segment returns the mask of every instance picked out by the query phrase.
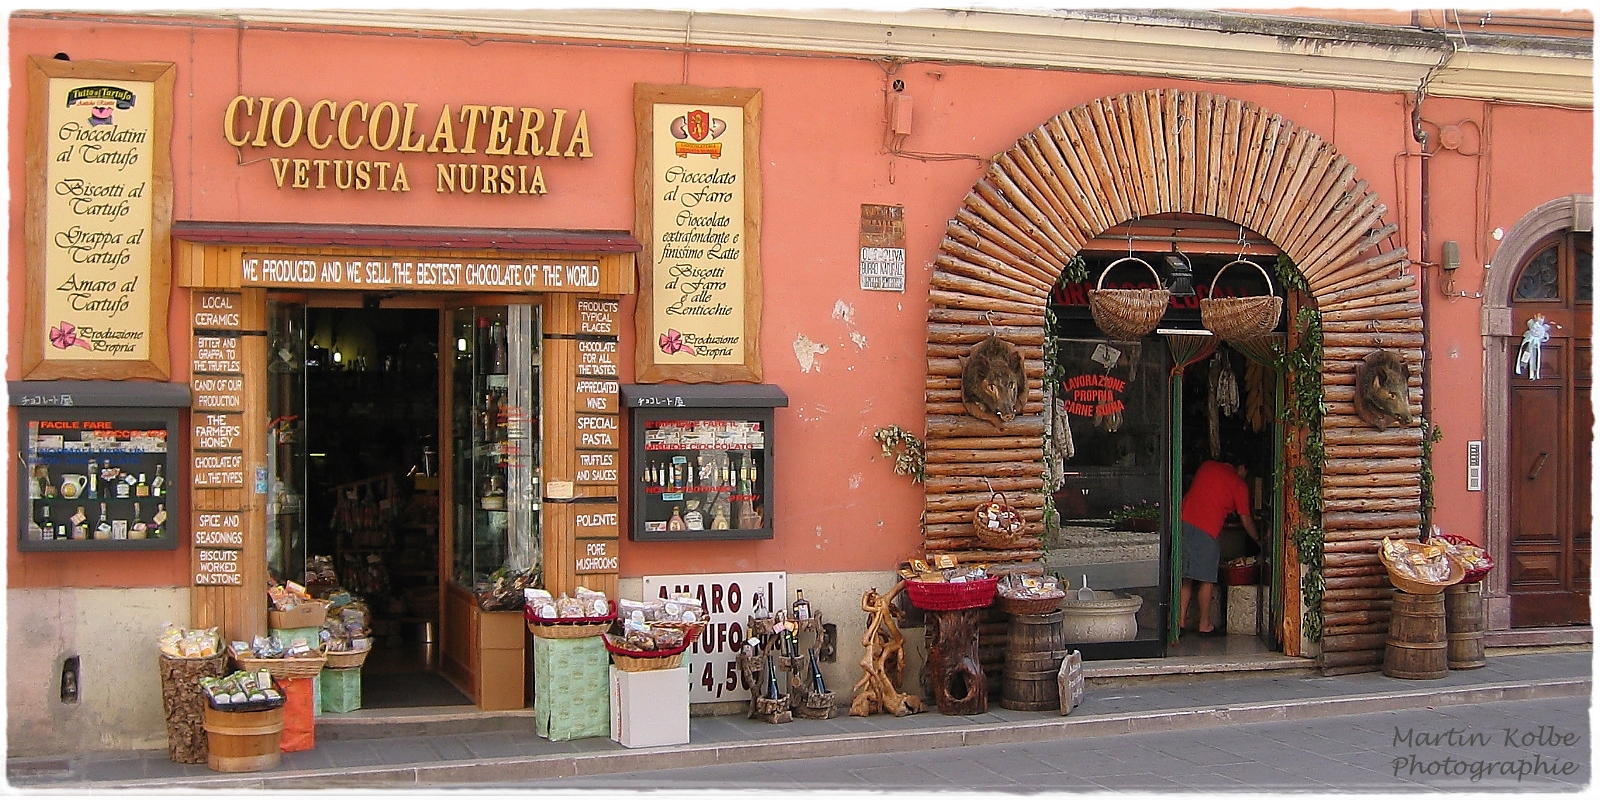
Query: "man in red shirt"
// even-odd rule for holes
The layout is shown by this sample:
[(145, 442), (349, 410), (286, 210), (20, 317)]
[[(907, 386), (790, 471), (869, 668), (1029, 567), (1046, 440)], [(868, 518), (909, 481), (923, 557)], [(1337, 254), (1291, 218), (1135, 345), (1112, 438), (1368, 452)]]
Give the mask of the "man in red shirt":
[(1214, 589), (1217, 582), (1220, 557), (1219, 536), (1229, 513), (1237, 513), (1247, 534), (1259, 544), (1259, 539), (1250, 512), (1249, 491), (1243, 479), (1248, 472), (1244, 464), (1232, 465), (1219, 461), (1209, 460), (1202, 463), (1182, 501), (1181, 514), (1183, 533), (1183, 575), (1180, 590), (1180, 631), (1185, 625), (1194, 583), (1199, 582), (1198, 599), (1200, 614), (1197, 629), (1201, 636), (1225, 635), (1209, 617)]

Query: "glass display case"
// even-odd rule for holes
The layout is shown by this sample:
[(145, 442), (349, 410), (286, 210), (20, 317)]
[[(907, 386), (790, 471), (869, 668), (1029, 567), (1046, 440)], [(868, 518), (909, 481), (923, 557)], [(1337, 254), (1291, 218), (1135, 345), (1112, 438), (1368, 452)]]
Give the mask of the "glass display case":
[[(170, 407), (90, 406), (85, 395), (67, 395), (70, 407), (26, 407), (29, 401), (64, 395), (33, 394), (40, 386), (12, 384), (12, 402), (25, 405), (18, 410), (20, 456), (19, 482), (18, 549), (24, 551), (56, 551), (176, 549), (178, 524), (174, 493), (178, 476), (176, 454), (177, 408)], [(126, 403), (132, 391), (111, 392), (104, 400), (119, 396)]]
[(496, 572), (521, 572), (541, 566), (539, 518), (540, 496), (540, 309), (532, 304), (458, 309), (452, 315), (454, 354), (451, 382), (452, 412), (454, 524), (451, 573), (453, 582), (470, 592), (489, 587)]
[(623, 386), (623, 401), (633, 411), (630, 440), (631, 494), (631, 537), (639, 542), (708, 539), (772, 539), (773, 408), (787, 405), (787, 398), (776, 386), (731, 384), (716, 386), (651, 385)]
[(266, 455), (269, 480), (267, 488), (267, 563), (270, 573), (282, 579), (305, 581), (307, 517), (304, 499), (307, 495), (308, 457), (306, 446), (306, 370), (323, 367), (318, 354), (306, 354), (305, 327), (306, 307), (302, 302), (269, 301), (268, 406), (270, 414)]

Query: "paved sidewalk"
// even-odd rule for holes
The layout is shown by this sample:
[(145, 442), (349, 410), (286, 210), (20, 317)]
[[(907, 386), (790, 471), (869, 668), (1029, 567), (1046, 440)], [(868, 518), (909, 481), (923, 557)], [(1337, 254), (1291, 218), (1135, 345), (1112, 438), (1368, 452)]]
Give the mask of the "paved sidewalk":
[(734, 716), (692, 718), (688, 745), (628, 750), (604, 737), (554, 743), (534, 735), (532, 713), (520, 712), (486, 719), (498, 730), (463, 730), (432, 715), (363, 714), (363, 721), (320, 726), (315, 750), (285, 754), (278, 769), (226, 776), (199, 765), (171, 764), (164, 750), (8, 760), (8, 777), (13, 788), (62, 790), (191, 788), (298, 789), (345, 787), (393, 788), (515, 782), (587, 775), (806, 758), (885, 753), (1175, 731), (1261, 722), (1280, 722), (1421, 708), (1557, 698), (1588, 698), (1593, 687), (1590, 650), (1490, 656), (1488, 666), (1429, 681), (1395, 680), (1376, 673), (1330, 677), (1257, 673), (1237, 677), (1090, 688), (1084, 704), (1071, 714), (1008, 711), (993, 704), (989, 713), (961, 718), (930, 712), (899, 718), (881, 715), (773, 725)]

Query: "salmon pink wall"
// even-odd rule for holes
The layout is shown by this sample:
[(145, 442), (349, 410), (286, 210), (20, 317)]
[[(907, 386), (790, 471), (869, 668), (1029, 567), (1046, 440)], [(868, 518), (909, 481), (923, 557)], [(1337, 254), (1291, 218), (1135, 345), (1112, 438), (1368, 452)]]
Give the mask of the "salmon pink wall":
[[(761, 348), (766, 382), (779, 385), (791, 400), (777, 415), (776, 537), (768, 542), (621, 543), (623, 575), (787, 569), (799, 572), (889, 569), (918, 546), (922, 488), (893, 473), (871, 435), (881, 425), (922, 429), (928, 280), (944, 227), (992, 157), (1053, 115), (1099, 97), (1155, 87), (1208, 90), (1257, 103), (1325, 137), (1352, 161), (1402, 225), (1399, 243), (1415, 249), (1417, 191), (1405, 104), (1395, 95), (923, 63), (902, 64), (890, 75), (878, 61), (845, 57), (792, 57), (676, 52), (595, 44), (530, 44), (396, 33), (275, 31), (161, 24), (79, 24), (13, 17), (11, 23), (12, 86), (22, 86), (24, 56), (67, 51), (76, 59), (153, 60), (178, 63), (173, 157), (176, 219), (630, 230), (634, 218), (632, 84), (683, 83), (761, 88), (764, 306)], [(276, 189), (266, 149), (226, 145), (221, 118), (229, 101), (238, 94), (282, 98), (417, 102), (430, 125), (441, 104), (484, 103), (586, 110), (594, 158), (541, 159), (550, 193), (542, 197), (438, 195), (431, 174), (410, 173), (411, 193)], [(908, 247), (907, 288), (903, 294), (859, 290), (857, 273), (859, 206), (864, 203), (904, 205)], [(897, 77), (914, 100), (912, 131), (899, 158), (885, 153), (885, 95)], [(22, 128), (11, 130), (13, 231), (22, 220)], [(1510, 176), (1495, 186), (1495, 223), (1510, 226), (1516, 211), (1544, 200), (1513, 201)], [(1556, 111), (1498, 110), (1497, 127), (1570, 121)], [(21, 285), (11, 281), (11, 350), (20, 340)], [(173, 303), (174, 359), (187, 354), (181, 302)], [(1475, 331), (1477, 308), (1460, 306), (1451, 327)], [(12, 91), (12, 119), (26, 112), (24, 92)], [(21, 264), (20, 236), (11, 237), (11, 263)], [(631, 380), (631, 359), (623, 355), (622, 380)], [(816, 355), (805, 365), (796, 350), (810, 347)], [(1538, 148), (1524, 147), (1521, 158), (1541, 159)], [(1453, 211), (1435, 200), (1435, 220)], [(623, 317), (631, 321), (632, 297), (623, 299)], [(435, 157), (407, 156), (408, 162), (431, 164)], [(13, 576), (25, 560), (11, 554)], [(631, 347), (630, 321), (620, 339)], [(179, 362), (174, 381), (188, 373)]]

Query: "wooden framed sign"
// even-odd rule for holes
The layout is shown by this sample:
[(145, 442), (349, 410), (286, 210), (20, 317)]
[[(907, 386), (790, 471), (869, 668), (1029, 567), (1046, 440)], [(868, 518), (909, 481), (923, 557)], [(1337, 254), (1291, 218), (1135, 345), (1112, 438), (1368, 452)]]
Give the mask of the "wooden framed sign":
[(28, 379), (82, 378), (87, 379), (168, 378), (170, 373), (167, 333), (171, 253), (172, 177), (170, 153), (174, 67), (171, 63), (73, 62), (33, 56), (27, 60), (28, 102), (25, 163), (27, 192), (25, 216), (26, 298), (23, 374)]
[(636, 156), (636, 234), (645, 247), (639, 268), (642, 279), (636, 313), (636, 380), (644, 383), (761, 381), (760, 340), (762, 289), (760, 257), (761, 189), (759, 142), (762, 95), (760, 90), (636, 84), (635, 88)]

